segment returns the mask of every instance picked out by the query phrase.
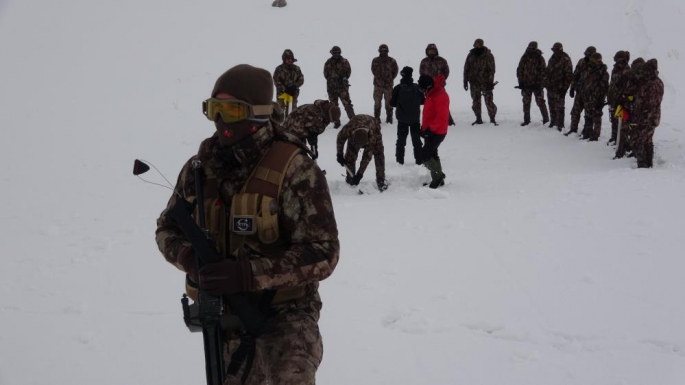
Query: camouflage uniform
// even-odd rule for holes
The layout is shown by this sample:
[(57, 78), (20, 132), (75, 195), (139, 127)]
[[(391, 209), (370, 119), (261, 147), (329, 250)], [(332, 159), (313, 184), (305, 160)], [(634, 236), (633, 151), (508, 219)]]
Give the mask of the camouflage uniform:
[[(303, 143), (307, 142), (310, 146), (314, 159), (318, 158), (318, 135), (322, 134), (327, 126), (331, 123), (331, 115), (335, 119), (339, 118), (340, 112), (336, 106), (332, 106), (329, 100), (317, 100), (312, 104), (306, 104), (301, 106), (284, 120), (283, 130), (294, 135)], [(331, 108), (336, 109), (336, 113), (330, 112)]]
[[(273, 78), (277, 93), (277, 97), (286, 92), (286, 90), (294, 92), (291, 96), (293, 97), (292, 108), (293, 112), (297, 107), (297, 103), (300, 89), (304, 83), (304, 77), (300, 68), (300, 67), (294, 64), (289, 64), (284, 61), (289, 57), (293, 59), (293, 63), (297, 61), (290, 50), (286, 50), (283, 54), (283, 63), (276, 68), (273, 74)], [(278, 103), (285, 112), (285, 116), (289, 116), (283, 99), (278, 99)]]
[(349, 84), (348, 80), (351, 75), (351, 67), (348, 61), (340, 55), (337, 58), (333, 57), (327, 60), (324, 66), (323, 74), (327, 81), (327, 90), (329, 99), (334, 105), (338, 106), (338, 98), (342, 103), (349, 119), (355, 116), (353, 105), (350, 98), (349, 91)]
[[(449, 76), (450, 70), (447, 61), (443, 57), (439, 56), (439, 53), (435, 44), (429, 44), (426, 49), (426, 57), (421, 61), (419, 69), (419, 75), (425, 75), (429, 76), (434, 77), (438, 74), (443, 74), (446, 80)], [(429, 54), (429, 50), (431, 53), (433, 50), (436, 54)]]
[(653, 165), (653, 156), (654, 152), (653, 137), (656, 127), (660, 124), (661, 114), (661, 107), (664, 91), (664, 85), (658, 75), (658, 67), (656, 59), (651, 59), (638, 68), (636, 75), (638, 82), (633, 105), (631, 125), (635, 127), (634, 152), (637, 159), (637, 164), (638, 168), (651, 168)]
[(622, 79), (622, 80), (617, 86), (620, 97), (617, 103), (626, 108), (629, 114), (629, 118), (627, 122), (623, 122), (621, 126), (621, 132), (620, 141), (617, 145), (615, 158), (621, 158), (625, 156), (626, 152), (632, 152), (634, 147), (634, 133), (631, 127), (634, 127), (633, 120), (631, 113), (633, 108), (633, 101), (628, 99), (629, 96), (634, 96), (637, 91), (638, 81), (636, 75), (637, 71), (641, 65), (645, 64), (644, 58), (638, 57), (631, 64), (631, 68)]
[(626, 78), (630, 72), (630, 68), (625, 51), (618, 51), (614, 57), (615, 63), (611, 73), (610, 83), (607, 97), (607, 101), (609, 105), (609, 111), (612, 128), (611, 137), (609, 142), (616, 142), (618, 127), (618, 119), (615, 115), (615, 111), (621, 97), (622, 90), (621, 87), (625, 82)]
[[(352, 174), (364, 176), (363, 175), (373, 156), (375, 164), (377, 184), (385, 184), (385, 162), (383, 140), (380, 127), (380, 122), (373, 117), (361, 114), (354, 117), (339, 131), (337, 138), (337, 154), (342, 154), (346, 143), (347, 145), (344, 154), (345, 165), (349, 168)], [(355, 130), (365, 128), (369, 130), (369, 136), (368, 143), (365, 147), (359, 167), (355, 172), (359, 150), (362, 149), (352, 139)]]
[(522, 125), (528, 125), (531, 120), (530, 116), (531, 98), (534, 94), (537, 106), (539, 107), (543, 118), (543, 125), (549, 121), (549, 117), (544, 96), (543, 86), (545, 81), (546, 69), (546, 64), (541, 52), (537, 47), (537, 42), (531, 42), (520, 60), (517, 70), (517, 77), (523, 100), (524, 121)]
[(597, 141), (600, 137), (603, 111), (605, 101), (609, 85), (609, 74), (607, 70), (607, 66), (601, 62), (601, 55), (598, 53), (593, 53), (582, 80), (582, 87), (579, 93), (582, 97), (584, 103), (585, 117), (586, 125), (583, 130), (583, 138), (593, 141)]
[(386, 122), (392, 123), (393, 108), (390, 103), (394, 81), (398, 74), (398, 66), (395, 59), (387, 55), (387, 46), (383, 45), (379, 48), (380, 55), (372, 60), (371, 70), (374, 77), (373, 83), (374, 87), (373, 97), (374, 99), (374, 116), (380, 120), (381, 112), (381, 100), (385, 98)]
[[(571, 112), (571, 121), (570, 130), (564, 135), (568, 135), (571, 133), (577, 133), (581, 114), (584, 108), (585, 103), (580, 92), (582, 85), (582, 81), (584, 77), (590, 55), (596, 52), (595, 47), (589, 46), (584, 53), (585, 57), (579, 60), (573, 72), (573, 80), (570, 89), (570, 95), (574, 100), (573, 106)], [(587, 127), (591, 124), (586, 114), (585, 127)]]
[(555, 43), (553, 50), (554, 54), (550, 58), (547, 65), (546, 85), (549, 101), (549, 105), (551, 118), (550, 127), (556, 126), (560, 132), (565, 127), (565, 96), (573, 78), (573, 64), (568, 54), (564, 52), (561, 43)]
[(471, 49), (467, 56), (464, 67), (463, 78), (464, 88), (467, 89), (470, 87), (471, 95), (473, 101), (472, 108), (477, 120), (474, 124), (482, 123), (481, 114), (481, 96), (484, 98), (490, 120), (492, 123), (496, 123), (495, 119), (497, 111), (497, 107), (494, 103), (493, 98), (494, 78), (496, 70), (494, 57), (489, 49), (483, 46)]
[[(207, 217), (208, 229), (216, 246), (227, 262), (236, 257), (239, 264), (250, 270), (245, 275), (250, 288), (246, 294), (254, 303), (267, 290), (286, 290), (301, 287), (301, 294), (288, 300), (272, 302), (267, 312), (267, 332), (257, 337), (255, 364), (247, 379), (247, 384), (264, 384), (266, 379), (273, 384), (314, 384), (316, 370), (322, 358), (322, 342), (317, 323), (322, 302), (318, 293), (318, 282), (330, 276), (337, 265), (340, 249), (336, 222), (326, 179), (316, 163), (303, 153), (297, 153), (285, 172), (276, 205), (279, 227), (278, 243), (268, 247), (261, 247), (261, 252), (246, 242), (236, 253), (229, 252), (236, 245), (230, 245), (231, 233), (227, 226), (217, 225), (223, 216)], [(229, 217), (233, 196), (239, 193), (265, 153), (275, 142), (274, 123), (267, 123), (241, 142), (228, 146), (221, 145), (218, 132), (201, 143), (198, 153), (185, 163), (179, 175), (177, 183), (166, 208), (157, 220), (156, 241), (161, 252), (167, 261), (191, 276), (197, 276), (196, 258), (189, 241), (179, 227), (166, 214), (179, 198), (192, 201), (196, 195), (193, 161), (201, 160), (205, 175), (213, 175), (214, 187), (205, 189), (205, 196), (217, 203), (209, 205)], [(225, 337), (226, 359), (238, 342), (241, 332), (226, 330)], [(242, 371), (236, 376), (229, 376), (224, 384), (239, 384)], [(262, 70), (269, 81), (272, 75)]]

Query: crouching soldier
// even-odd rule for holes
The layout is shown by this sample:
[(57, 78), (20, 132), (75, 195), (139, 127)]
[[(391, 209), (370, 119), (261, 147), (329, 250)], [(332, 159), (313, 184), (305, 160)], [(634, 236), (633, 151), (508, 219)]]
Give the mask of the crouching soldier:
[[(346, 182), (353, 186), (358, 185), (361, 180), (372, 157), (374, 158), (376, 173), (376, 183), (378, 188), (381, 192), (386, 190), (388, 186), (385, 176), (385, 166), (384, 149), (379, 121), (372, 116), (360, 114), (355, 116), (345, 125), (341, 129), (337, 137), (337, 162), (342, 166), (346, 168), (347, 175)], [(356, 162), (360, 148), (364, 150), (358, 171), (356, 169)], [(346, 149), (344, 144), (347, 143)]]
[(339, 107), (326, 100), (317, 100), (312, 104), (306, 104), (301, 106), (286, 118), (283, 124), (283, 130), (294, 135), (303, 143), (309, 143), (312, 159), (318, 159), (318, 136), (323, 133), (326, 127), (332, 122), (339, 121), (341, 114)]

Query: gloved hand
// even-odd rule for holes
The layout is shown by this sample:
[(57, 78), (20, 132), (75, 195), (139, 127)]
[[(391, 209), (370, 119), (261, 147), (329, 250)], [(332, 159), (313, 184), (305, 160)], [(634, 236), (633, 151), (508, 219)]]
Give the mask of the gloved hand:
[(347, 87), (348, 85), (349, 87), (349, 81), (347, 77), (343, 77), (345, 78), (342, 78), (342, 82), (343, 86)]
[(432, 132), (430, 128), (431, 127), (426, 127), (426, 129), (420, 131), (420, 136), (426, 139), (432, 136)]
[(298, 87), (295, 85), (290, 85), (285, 87), (285, 92), (290, 95), (295, 97), (298, 91)]
[(569, 95), (572, 98), (574, 98), (575, 94), (575, 92), (574, 88), (570, 88)]
[(464, 90), (467, 91), (468, 91), (468, 83), (469, 82), (465, 81), (463, 83)]
[(381, 180), (377, 180), (377, 185), (380, 192), (387, 190), (388, 186), (388, 185), (386, 180), (380, 179)]
[(353, 186), (357, 186), (360, 182), (363, 177), (363, 175), (359, 173), (358, 173), (353, 177), (351, 179), (351, 183), (349, 183)]
[(337, 161), (340, 165), (344, 167), (345, 165), (345, 160), (343, 154), (337, 154)]
[(201, 268), (199, 272), (200, 282), (200, 290), (201, 290), (213, 295), (225, 295), (250, 291), (253, 286), (253, 276), (250, 262), (240, 262), (228, 259), (223, 261), (208, 264)]

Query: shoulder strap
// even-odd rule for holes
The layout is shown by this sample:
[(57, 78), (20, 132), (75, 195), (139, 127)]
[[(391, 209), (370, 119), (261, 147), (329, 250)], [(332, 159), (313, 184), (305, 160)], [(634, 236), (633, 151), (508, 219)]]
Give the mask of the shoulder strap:
[(262, 158), (250, 177), (242, 189), (242, 193), (257, 193), (277, 199), (280, 195), (284, 178), (287, 170), (294, 157), (303, 150), (297, 145), (281, 141), (275, 141)]

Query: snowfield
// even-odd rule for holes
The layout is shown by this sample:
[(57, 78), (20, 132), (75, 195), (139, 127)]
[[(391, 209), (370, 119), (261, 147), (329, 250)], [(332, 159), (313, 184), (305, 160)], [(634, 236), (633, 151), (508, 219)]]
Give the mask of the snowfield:
[[(427, 170), (408, 161), (403, 167), (394, 162), (395, 125), (383, 124), (389, 190), (381, 194), (374, 187), (373, 161), (360, 186), (364, 196), (347, 186), (335, 158), (335, 130), (330, 126), (319, 140), (320, 166), (326, 169), (340, 233), (342, 255), (335, 273), (320, 286), (324, 304), (320, 325), (326, 353), (318, 374), (319, 384), (514, 385), (685, 385), (685, 257), (685, 137), (683, 121), (685, 6), (680, 0), (475, 1), (431, 0), (364, 1), (290, 0), (287, 8), (272, 9), (270, 0), (199, 1), (160, 0), (103, 2), (93, 1), (3, 0), (0, 4), (0, 153), (2, 266), (0, 270), (0, 385), (87, 384), (204, 384), (202, 337), (186, 332), (180, 306), (184, 275), (165, 262), (154, 241), (155, 222), (171, 192), (143, 183), (130, 174), (134, 157), (151, 161), (173, 182), (185, 161), (214, 127), (201, 115), (200, 102), (207, 98), (218, 75), (235, 64), (247, 63), (274, 71), (285, 48), (292, 48), (305, 76), (300, 104), (327, 97), (322, 69), (334, 44), (352, 64), (351, 95), (357, 113), (373, 114), (371, 62), (383, 42), (400, 66), (411, 65), (417, 73), (426, 45), (433, 42), (452, 67), (447, 89), (455, 122), (440, 150), (447, 185), (435, 191), (420, 186), (430, 178)], [(514, 88), (516, 64), (529, 41), (537, 40), (547, 59), (553, 42), (560, 41), (575, 63), (588, 45), (595, 45), (610, 67), (616, 50), (629, 50), (632, 57), (657, 58), (666, 90), (661, 124), (655, 135), (655, 169), (637, 171), (634, 159), (612, 160), (613, 148), (605, 145), (611, 129), (605, 111), (603, 134), (598, 143), (583, 142), (542, 126), (538, 108), (532, 103), (532, 124), (522, 128), (521, 96)], [(460, 86), (464, 60), (475, 38), (483, 38), (497, 60), (495, 100), (500, 126), (472, 126), (471, 98)], [(567, 98), (567, 129), (572, 100)]]

